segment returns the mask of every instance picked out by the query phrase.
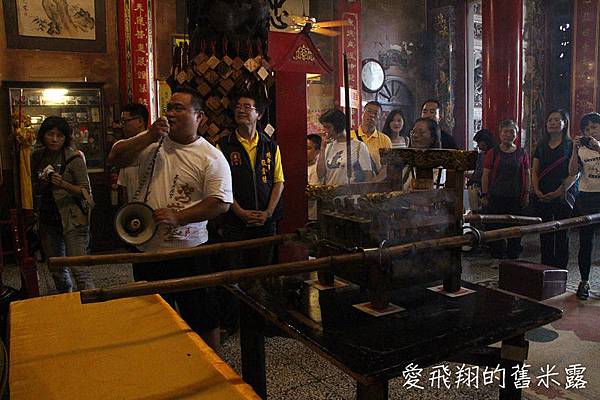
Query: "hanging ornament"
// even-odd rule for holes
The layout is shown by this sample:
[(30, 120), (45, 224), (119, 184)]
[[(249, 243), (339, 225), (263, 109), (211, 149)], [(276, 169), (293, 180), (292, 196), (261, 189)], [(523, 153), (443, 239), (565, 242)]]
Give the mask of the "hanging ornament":
[(227, 37), (224, 37), (223, 40), (223, 53), (222, 62), (226, 64), (227, 66), (231, 67), (232, 63), (233, 63), (233, 59), (229, 57), (228, 45), (228, 41)]

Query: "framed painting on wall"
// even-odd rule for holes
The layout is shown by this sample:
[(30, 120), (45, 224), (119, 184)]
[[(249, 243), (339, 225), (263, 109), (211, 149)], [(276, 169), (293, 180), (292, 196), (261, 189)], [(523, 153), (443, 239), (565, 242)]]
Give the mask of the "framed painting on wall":
[(106, 25), (105, 4), (104, 0), (3, 0), (7, 43), (7, 48), (24, 49), (33, 49), (53, 51), (97, 52), (106, 52)]

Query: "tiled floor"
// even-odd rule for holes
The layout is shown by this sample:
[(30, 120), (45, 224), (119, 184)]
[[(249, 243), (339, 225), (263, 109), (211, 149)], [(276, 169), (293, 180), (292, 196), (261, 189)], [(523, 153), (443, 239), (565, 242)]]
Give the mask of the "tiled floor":
[[(575, 232), (571, 236), (571, 259), (567, 293), (544, 302), (564, 310), (564, 318), (530, 334), (530, 349), (527, 363), (531, 365), (529, 375), (531, 379), (530, 388), (524, 391), (524, 398), (532, 400), (561, 399), (600, 399), (600, 281), (600, 261), (595, 254), (592, 276), (592, 295), (588, 301), (578, 301), (574, 295), (579, 279), (579, 273), (576, 264), (577, 236)], [(269, 338), (266, 343), (268, 380), (267, 385), (269, 398), (278, 400), (317, 399), (351, 399), (355, 397), (355, 384), (353, 380), (294, 340), (283, 338)], [(448, 364), (452, 374), (452, 384), (450, 389), (445, 388), (439, 389), (431, 388), (428, 378), (432, 369), (423, 369), (421, 383), (426, 389), (406, 389), (404, 378), (398, 378), (390, 382), (390, 399), (497, 399), (498, 385), (483, 385), (481, 373), (478, 387), (456, 387), (455, 372), (460, 365)], [(497, 266), (498, 262), (480, 255), (468, 255), (463, 258), (463, 279), (493, 287), (497, 285), (498, 271)], [(95, 280), (99, 286), (107, 286), (132, 281), (130, 265), (93, 266)], [(566, 375), (564, 369), (573, 363), (587, 367), (583, 377), (588, 382), (585, 389), (565, 389)], [(238, 335), (233, 335), (224, 344), (220, 355), (237, 371), (241, 371)], [(551, 383), (548, 390), (539, 384), (540, 367), (555, 366), (560, 375), (555, 378), (561, 385)], [(538, 243), (535, 237), (525, 241), (523, 258), (537, 261)], [(40, 275), (40, 286), (43, 293), (47, 293), (54, 288), (46, 269), (42, 268)], [(9, 267), (3, 271), (3, 280), (5, 284), (19, 285), (16, 270)]]

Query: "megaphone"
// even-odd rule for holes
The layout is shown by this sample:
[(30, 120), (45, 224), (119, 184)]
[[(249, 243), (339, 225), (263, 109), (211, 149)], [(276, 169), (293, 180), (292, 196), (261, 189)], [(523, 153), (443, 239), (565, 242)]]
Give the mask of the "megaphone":
[(114, 223), (116, 232), (121, 240), (130, 245), (139, 246), (151, 240), (157, 230), (157, 226), (153, 218), (153, 212), (152, 208), (145, 204), (140, 202), (132, 202), (121, 207), (117, 212)]

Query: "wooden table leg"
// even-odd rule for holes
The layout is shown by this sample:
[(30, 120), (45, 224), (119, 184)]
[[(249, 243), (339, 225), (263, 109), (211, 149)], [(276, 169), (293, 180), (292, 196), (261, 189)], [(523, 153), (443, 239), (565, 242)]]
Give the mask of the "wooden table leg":
[(267, 399), (265, 354), (265, 338), (263, 333), (264, 319), (250, 307), (243, 302), (240, 302), (240, 339), (242, 366), (242, 377), (246, 383), (248, 383), (261, 398)]
[(386, 380), (369, 385), (364, 385), (357, 381), (357, 393), (356, 400), (388, 400), (388, 381)]
[(527, 358), (528, 352), (528, 341), (524, 339), (524, 335), (520, 335), (502, 341), (500, 366), (505, 370), (505, 388), (500, 388), (499, 397), (500, 400), (518, 400), (522, 398), (522, 389), (517, 389), (515, 386), (515, 380), (513, 374), (515, 371), (514, 367), (517, 366), (522, 367), (524, 362)]

